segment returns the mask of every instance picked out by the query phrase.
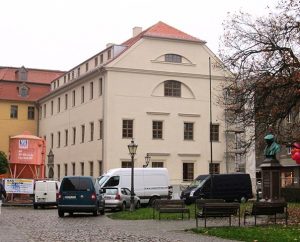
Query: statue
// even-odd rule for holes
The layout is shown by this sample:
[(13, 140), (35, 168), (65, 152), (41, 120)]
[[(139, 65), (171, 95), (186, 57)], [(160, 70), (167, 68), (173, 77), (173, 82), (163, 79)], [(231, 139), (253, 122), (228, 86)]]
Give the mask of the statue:
[(275, 142), (274, 137), (275, 139), (274, 135), (270, 134), (269, 134), (265, 136), (264, 139), (265, 140), (267, 145), (266, 146), (264, 150), (264, 154), (266, 158), (266, 159), (277, 160), (276, 158), (276, 154), (280, 152), (280, 145)]

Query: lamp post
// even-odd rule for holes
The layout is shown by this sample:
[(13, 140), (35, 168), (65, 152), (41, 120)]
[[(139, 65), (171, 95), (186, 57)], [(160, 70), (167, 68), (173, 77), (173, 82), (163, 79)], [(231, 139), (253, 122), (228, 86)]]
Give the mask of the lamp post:
[(128, 145), (128, 149), (131, 157), (131, 189), (130, 206), (130, 211), (134, 211), (134, 195), (135, 197), (134, 190), (134, 156), (135, 156), (138, 145), (134, 143), (133, 137), (131, 141), (132, 142)]
[(145, 163), (147, 164), (143, 165), (143, 169), (144, 168), (148, 167), (149, 161), (150, 163), (151, 155), (150, 157), (148, 152), (145, 157)]

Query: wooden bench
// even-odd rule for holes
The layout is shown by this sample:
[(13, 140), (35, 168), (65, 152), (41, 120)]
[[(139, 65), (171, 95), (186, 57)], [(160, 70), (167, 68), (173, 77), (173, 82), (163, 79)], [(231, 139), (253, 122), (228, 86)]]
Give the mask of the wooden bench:
[(183, 219), (183, 214), (186, 213), (188, 214), (188, 218), (190, 219), (190, 212), (189, 208), (186, 208), (184, 201), (185, 200), (167, 200), (157, 199), (155, 202), (153, 209), (153, 220), (155, 217), (155, 212), (158, 212), (159, 216), (159, 221), (161, 217), (161, 213), (181, 213), (182, 217), (182, 221)]
[(195, 218), (197, 217), (197, 213), (201, 212), (203, 209), (203, 205), (206, 203), (223, 203), (226, 201), (222, 199), (197, 199), (195, 202)]
[(254, 202), (251, 211), (245, 211), (244, 216), (244, 225), (246, 222), (246, 217), (249, 216), (254, 216), (255, 220), (255, 226), (256, 224), (256, 219), (258, 215), (274, 215), (275, 221), (275, 225), (276, 223), (277, 214), (285, 214), (285, 223), (287, 226), (288, 220), (287, 203), (285, 202), (280, 201), (278, 202), (274, 201), (272, 202)]
[(240, 204), (238, 203), (227, 203), (223, 202), (219, 203), (213, 202), (214, 203), (210, 202), (208, 203), (204, 203), (202, 207), (202, 211), (198, 212), (196, 216), (196, 225), (198, 228), (198, 218), (204, 218), (204, 227), (206, 227), (206, 219), (209, 217), (228, 217), (229, 219), (229, 224), (231, 227), (231, 217), (235, 215), (238, 215), (239, 221), (239, 227), (240, 225)]

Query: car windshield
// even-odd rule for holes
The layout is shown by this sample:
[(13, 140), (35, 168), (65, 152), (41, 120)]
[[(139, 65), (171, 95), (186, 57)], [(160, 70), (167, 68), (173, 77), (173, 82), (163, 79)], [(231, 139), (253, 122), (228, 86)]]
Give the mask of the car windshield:
[(199, 177), (199, 179), (195, 179), (190, 185), (189, 187), (196, 187), (203, 186), (203, 185), (207, 179), (209, 177), (207, 176), (203, 177)]
[(91, 187), (91, 181), (90, 179), (82, 178), (64, 178), (63, 182), (62, 183), (62, 190), (65, 191), (90, 191)]
[(98, 182), (101, 187), (102, 187), (102, 185), (106, 182), (109, 177), (107, 176), (101, 176), (98, 178)]

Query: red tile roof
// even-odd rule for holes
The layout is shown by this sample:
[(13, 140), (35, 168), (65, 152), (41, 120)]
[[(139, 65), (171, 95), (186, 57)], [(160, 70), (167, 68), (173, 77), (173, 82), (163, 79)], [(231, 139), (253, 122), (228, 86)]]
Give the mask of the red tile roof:
[[(46, 84), (50, 84), (52, 80), (54, 80), (66, 72), (54, 70), (50, 70), (34, 69), (26, 68), (27, 72), (27, 82), (37, 83)], [(19, 69), (20, 68), (10, 67), (0, 67), (0, 80), (11, 81), (18, 81), (16, 73)]]
[(191, 41), (197, 42), (204, 43), (206, 42), (197, 38), (187, 34), (179, 30), (160, 21), (156, 24), (150, 27), (136, 36), (125, 41), (122, 45), (125, 45), (129, 47), (145, 36), (162, 38), (166, 38)]
[(36, 84), (26, 83), (26, 85), (29, 89), (29, 95), (26, 97), (22, 97), (19, 95), (18, 88), (19, 84), (15, 82), (0, 82), (0, 100), (19, 101), (27, 101), (32, 102), (37, 100), (46, 94), (50, 92), (50, 85), (44, 85)]

